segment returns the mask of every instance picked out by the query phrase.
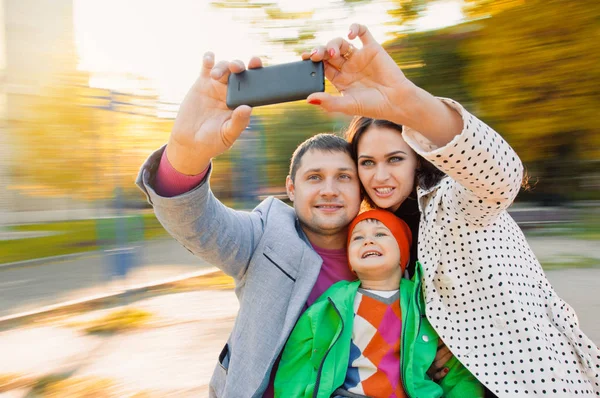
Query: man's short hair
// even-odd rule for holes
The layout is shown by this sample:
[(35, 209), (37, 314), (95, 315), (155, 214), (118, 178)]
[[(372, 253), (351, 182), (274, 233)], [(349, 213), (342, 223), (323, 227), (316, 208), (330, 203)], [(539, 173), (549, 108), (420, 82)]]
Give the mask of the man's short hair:
[(328, 152), (342, 152), (347, 154), (352, 159), (351, 148), (349, 143), (342, 138), (333, 134), (322, 133), (311, 137), (306, 140), (299, 145), (294, 152), (291, 159), (289, 172), (292, 182), (295, 182), (295, 176), (297, 171), (300, 167), (302, 158), (308, 151), (313, 150)]

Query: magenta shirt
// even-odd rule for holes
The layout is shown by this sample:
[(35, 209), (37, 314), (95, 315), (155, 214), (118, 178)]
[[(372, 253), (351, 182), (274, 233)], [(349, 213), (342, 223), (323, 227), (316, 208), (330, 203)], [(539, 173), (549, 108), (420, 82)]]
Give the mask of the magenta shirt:
[[(357, 278), (349, 269), (346, 249), (324, 249), (313, 245), (314, 250), (320, 255), (323, 260), (322, 266), (316, 282), (307, 300), (305, 309), (312, 305), (316, 299), (332, 285), (341, 280), (353, 281)], [(181, 173), (174, 169), (167, 158), (165, 149), (162, 156), (157, 172), (155, 183), (155, 190), (160, 196), (167, 197), (172, 197), (186, 193), (197, 187), (204, 179), (208, 171), (209, 166), (200, 174), (193, 176), (188, 176)], [(270, 383), (263, 397), (270, 398), (274, 397), (273, 384), (274, 376), (277, 370), (279, 358), (275, 364), (271, 373)]]

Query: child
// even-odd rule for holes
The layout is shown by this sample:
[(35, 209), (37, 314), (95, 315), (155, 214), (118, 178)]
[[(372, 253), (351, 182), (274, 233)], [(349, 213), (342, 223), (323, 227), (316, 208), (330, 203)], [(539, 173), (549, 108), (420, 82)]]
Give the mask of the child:
[(386, 210), (370, 210), (358, 215), (349, 226), (348, 255), (351, 270), (357, 274), (359, 280), (354, 282), (340, 281), (332, 286), (300, 317), (285, 346), (275, 379), (275, 397), (371, 397), (378, 398), (397, 397), (483, 397), (483, 387), (454, 356), (446, 365), (449, 371), (439, 384), (431, 380), (426, 373), (436, 356), (438, 337), (425, 316), (420, 280), (420, 265), (418, 261), (413, 281), (401, 277), (408, 262), (412, 235), (407, 224)]

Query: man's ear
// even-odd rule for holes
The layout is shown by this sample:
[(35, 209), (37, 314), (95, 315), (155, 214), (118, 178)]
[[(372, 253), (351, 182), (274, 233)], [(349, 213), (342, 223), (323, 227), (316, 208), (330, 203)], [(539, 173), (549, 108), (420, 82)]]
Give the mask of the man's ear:
[(288, 175), (286, 178), (286, 190), (288, 198), (293, 202), (295, 198), (295, 189), (294, 184), (290, 176)]

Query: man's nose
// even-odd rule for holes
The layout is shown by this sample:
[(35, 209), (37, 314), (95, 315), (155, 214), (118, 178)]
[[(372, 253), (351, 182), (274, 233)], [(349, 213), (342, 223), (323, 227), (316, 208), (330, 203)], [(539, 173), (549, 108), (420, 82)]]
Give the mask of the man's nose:
[(339, 191), (337, 183), (338, 182), (333, 179), (325, 179), (321, 190), (321, 194), (325, 196), (334, 196), (338, 195)]

